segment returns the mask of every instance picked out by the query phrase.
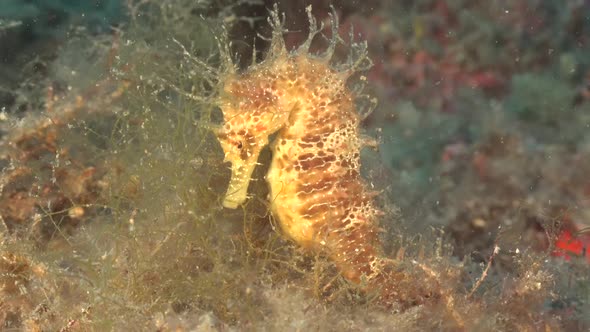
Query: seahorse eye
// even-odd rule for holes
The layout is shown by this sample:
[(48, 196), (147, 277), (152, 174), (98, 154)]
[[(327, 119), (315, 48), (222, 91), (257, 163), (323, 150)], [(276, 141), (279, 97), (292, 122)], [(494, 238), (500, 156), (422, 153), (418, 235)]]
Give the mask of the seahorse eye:
[(240, 151), (243, 147), (243, 143), (240, 141), (238, 141), (236, 145), (236, 146)]

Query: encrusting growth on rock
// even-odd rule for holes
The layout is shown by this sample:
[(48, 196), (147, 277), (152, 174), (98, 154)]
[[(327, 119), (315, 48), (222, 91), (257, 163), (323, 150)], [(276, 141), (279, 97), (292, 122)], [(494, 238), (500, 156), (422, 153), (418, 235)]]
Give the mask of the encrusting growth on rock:
[(261, 151), (269, 142), (269, 136), (278, 133), (271, 144), (272, 160), (266, 179), (270, 188), (269, 199), (273, 215), (278, 221), (284, 235), (307, 250), (326, 254), (335, 264), (345, 278), (366, 290), (378, 292), (383, 302), (419, 303), (425, 294), (410, 294), (405, 284), (410, 283), (409, 276), (397, 271), (395, 262), (383, 256), (378, 235), (377, 217), (382, 213), (374, 206), (373, 199), (377, 193), (370, 191), (360, 175), (360, 149), (375, 142), (361, 136), (359, 131), (360, 115), (354, 102), (360, 96), (345, 85), (351, 75), (372, 65), (367, 55), (366, 43), (351, 43), (351, 55), (347, 62), (336, 65), (331, 64), (332, 56), (339, 41), (337, 16), (332, 13), (332, 34), (326, 51), (319, 55), (309, 54), (309, 47), (314, 37), (322, 30), (311, 14), (311, 7), (307, 8), (311, 31), (306, 41), (294, 51), (288, 51), (284, 43), (281, 21), (276, 6), (269, 19), (273, 29), (270, 51), (265, 60), (241, 73), (232, 68), (220, 77), (222, 90), (218, 102), (223, 113), (224, 123), (216, 133), (225, 154), (225, 161), (231, 162), (231, 179), (223, 203), (226, 208), (236, 208), (246, 200), (249, 182)]

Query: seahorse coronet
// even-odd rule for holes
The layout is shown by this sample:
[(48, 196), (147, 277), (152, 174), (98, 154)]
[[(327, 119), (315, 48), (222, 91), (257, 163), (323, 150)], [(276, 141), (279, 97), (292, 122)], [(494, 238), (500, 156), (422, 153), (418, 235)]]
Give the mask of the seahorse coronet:
[[(304, 249), (324, 253), (332, 260), (345, 278), (358, 285), (368, 283), (374, 288), (385, 281), (384, 289), (391, 293), (396, 287), (388, 280), (400, 280), (404, 277), (390, 278), (384, 274), (384, 267), (391, 264), (382, 256), (377, 217), (382, 214), (373, 201), (378, 192), (369, 190), (360, 173), (360, 150), (368, 144), (377, 145), (376, 141), (361, 135), (359, 126), (362, 119), (354, 104), (359, 94), (347, 88), (347, 81), (352, 74), (366, 68), (369, 62), (366, 43), (352, 43), (349, 59), (343, 64), (331, 64), (335, 47), (342, 41), (338, 34), (337, 14), (331, 13), (332, 36), (327, 50), (318, 55), (310, 54), (309, 49), (312, 39), (322, 31), (311, 13), (311, 7), (307, 8), (310, 30), (307, 40), (295, 51), (287, 51), (283, 38), (284, 29), (276, 6), (271, 12), (269, 21), (273, 29), (269, 53), (263, 61), (248, 68), (242, 72), (230, 71), (221, 78), (221, 91), (218, 103), (223, 114), (223, 125), (216, 133), (227, 162), (231, 163), (232, 174), (223, 202), (224, 207), (234, 209), (244, 203), (248, 196), (248, 186), (262, 148), (270, 144), (272, 159), (266, 178), (270, 190), (269, 197), (272, 214), (279, 224), (283, 234)], [(272, 143), (268, 138), (277, 132)]]

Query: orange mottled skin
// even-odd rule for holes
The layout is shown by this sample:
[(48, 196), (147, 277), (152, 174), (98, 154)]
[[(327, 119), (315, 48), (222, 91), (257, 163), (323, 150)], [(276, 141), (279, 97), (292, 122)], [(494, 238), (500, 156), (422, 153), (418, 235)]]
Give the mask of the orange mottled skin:
[(225, 160), (232, 163), (232, 177), (223, 204), (226, 208), (236, 208), (246, 200), (248, 184), (262, 148), (267, 145), (271, 134), (278, 133), (271, 144), (272, 160), (266, 179), (270, 188), (269, 200), (272, 212), (286, 236), (305, 249), (326, 254), (336, 265), (346, 279), (356, 284), (363, 284), (366, 289), (380, 289), (383, 299), (389, 300), (396, 297), (398, 287), (405, 276), (393, 273), (394, 265), (381, 255), (376, 218), (380, 213), (373, 205), (374, 192), (369, 191), (360, 174), (360, 150), (367, 142), (359, 133), (360, 117), (355, 106), (356, 95), (346, 87), (346, 81), (362, 63), (370, 62), (362, 45), (355, 44), (362, 52), (348, 64), (337, 69), (329, 63), (338, 38), (336, 32), (337, 22), (332, 22), (333, 36), (328, 50), (323, 54), (315, 56), (308, 53), (309, 44), (316, 33), (316, 24), (308, 10), (312, 30), (307, 41), (297, 51), (289, 52), (285, 49), (278, 14), (274, 11), (272, 22), (274, 30), (270, 52), (264, 62), (252, 66), (243, 73), (230, 72), (223, 79), (223, 92), (219, 98), (225, 122), (217, 134), (225, 154)]

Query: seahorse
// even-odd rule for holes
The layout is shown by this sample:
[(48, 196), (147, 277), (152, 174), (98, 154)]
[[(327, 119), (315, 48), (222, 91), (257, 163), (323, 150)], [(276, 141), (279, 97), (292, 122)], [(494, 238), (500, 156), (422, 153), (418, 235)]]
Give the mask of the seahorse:
[[(393, 261), (383, 256), (377, 222), (378, 216), (382, 214), (373, 201), (377, 193), (368, 189), (360, 173), (360, 150), (367, 145), (374, 145), (375, 141), (362, 136), (359, 127), (361, 119), (355, 102), (360, 94), (347, 88), (347, 80), (354, 74), (372, 65), (367, 53), (367, 42), (353, 43), (351, 38), (352, 54), (346, 63), (331, 64), (335, 48), (343, 40), (338, 36), (338, 15), (331, 14), (332, 35), (326, 50), (320, 54), (311, 54), (308, 49), (314, 37), (324, 29), (311, 14), (311, 6), (306, 9), (310, 26), (308, 38), (295, 51), (288, 51), (282, 35), (284, 31), (276, 6), (268, 19), (273, 29), (269, 53), (262, 62), (252, 65), (243, 72), (231, 70), (221, 79), (222, 87), (219, 102), (224, 122), (216, 134), (225, 155), (225, 161), (231, 163), (231, 178), (223, 202), (224, 207), (234, 209), (246, 201), (249, 183), (262, 149), (270, 144), (272, 159), (266, 178), (270, 189), (269, 198), (272, 213), (284, 235), (306, 250), (326, 254), (335, 264), (344, 278), (370, 291), (377, 290), (384, 302), (401, 301), (421, 302), (422, 294), (408, 295), (410, 277), (397, 270)], [(274, 140), (269, 143), (269, 137), (276, 133)]]

